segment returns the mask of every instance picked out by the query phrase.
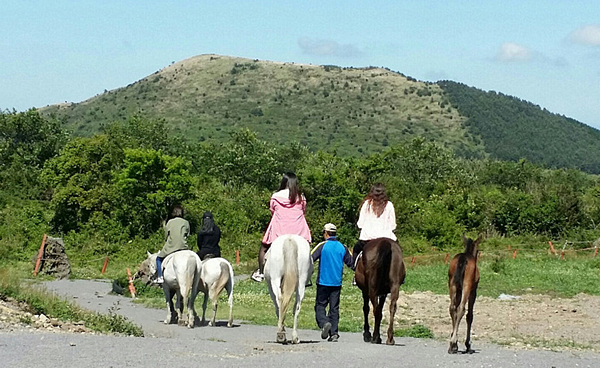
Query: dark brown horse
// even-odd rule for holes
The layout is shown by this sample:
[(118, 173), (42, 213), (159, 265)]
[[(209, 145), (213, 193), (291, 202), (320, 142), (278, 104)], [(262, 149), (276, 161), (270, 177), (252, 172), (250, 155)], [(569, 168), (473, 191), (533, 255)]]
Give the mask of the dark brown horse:
[[(379, 238), (369, 241), (364, 247), (361, 258), (358, 262), (355, 272), (356, 285), (362, 290), (363, 299), (364, 327), (363, 337), (365, 342), (381, 344), (380, 329), (383, 308), (387, 295), (391, 293), (390, 308), (390, 317), (386, 344), (394, 345), (394, 336), (393, 325), (400, 285), (404, 283), (405, 275), (405, 269), (402, 251), (397, 242), (387, 238)], [(369, 312), (369, 300), (372, 304), (374, 312), (374, 330), (372, 336), (369, 330), (368, 316)]]
[(463, 235), (462, 239), (465, 246), (465, 251), (455, 256), (450, 263), (448, 275), (449, 279), (448, 283), (450, 298), (450, 304), (449, 311), (452, 321), (452, 332), (449, 345), (448, 353), (452, 354), (458, 351), (457, 335), (460, 322), (465, 312), (466, 303), (468, 302), (467, 323), (467, 331), (465, 343), (466, 347), (465, 353), (472, 353), (470, 340), (472, 321), (473, 323), (473, 311), (479, 279), (479, 273), (477, 265), (478, 246), (482, 239), (482, 234), (475, 241)]

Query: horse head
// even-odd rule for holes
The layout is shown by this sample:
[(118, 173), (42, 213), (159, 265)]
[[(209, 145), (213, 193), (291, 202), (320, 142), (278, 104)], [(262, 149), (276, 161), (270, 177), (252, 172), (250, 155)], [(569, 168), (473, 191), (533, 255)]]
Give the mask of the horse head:
[(462, 237), (463, 244), (465, 245), (465, 249), (464, 253), (472, 255), (476, 260), (479, 252), (478, 247), (483, 238), (483, 234), (479, 235), (476, 240), (473, 240), (467, 237), (463, 234)]
[(155, 277), (157, 272), (156, 265), (156, 258), (158, 253), (152, 254), (149, 252), (147, 252), (147, 257), (139, 266), (137, 271), (134, 276), (134, 279), (140, 278), (145, 284), (150, 284)]

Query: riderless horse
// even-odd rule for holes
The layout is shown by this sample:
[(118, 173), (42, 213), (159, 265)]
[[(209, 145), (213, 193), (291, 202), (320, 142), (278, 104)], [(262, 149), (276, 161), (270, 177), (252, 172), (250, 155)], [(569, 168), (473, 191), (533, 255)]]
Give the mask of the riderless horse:
[[(405, 269), (402, 251), (398, 243), (388, 238), (378, 238), (369, 241), (364, 247), (362, 255), (357, 261), (355, 273), (356, 284), (362, 291), (363, 301), (364, 327), (363, 338), (365, 342), (381, 344), (380, 329), (383, 308), (387, 295), (391, 294), (389, 310), (390, 313), (386, 344), (391, 345), (395, 344), (393, 326), (400, 286), (405, 282)], [(369, 314), (369, 300), (373, 306), (375, 320), (373, 334), (371, 336), (368, 318)]]
[(470, 340), (473, 317), (473, 311), (479, 279), (479, 271), (477, 266), (478, 246), (482, 239), (482, 234), (475, 241), (463, 235), (462, 239), (465, 246), (465, 251), (455, 256), (450, 263), (448, 274), (449, 278), (448, 282), (450, 298), (450, 304), (449, 311), (452, 321), (452, 333), (450, 339), (448, 353), (452, 354), (458, 352), (458, 330), (460, 322), (465, 312), (465, 306), (468, 301), (467, 324), (467, 331), (465, 343), (466, 347), (466, 353), (472, 353)]
[(292, 343), (297, 344), (299, 341), (297, 330), (298, 315), (301, 307), (301, 302), (304, 296), (306, 281), (311, 277), (313, 270), (313, 264), (310, 252), (310, 245), (304, 238), (298, 235), (282, 235), (275, 240), (271, 245), (266, 255), (266, 259), (264, 269), (265, 278), (267, 283), (269, 292), (273, 301), (278, 321), (277, 342), (282, 343), (287, 342), (284, 324), (287, 309), (291, 300), (292, 294), (296, 291), (296, 299), (293, 313), (294, 319), (292, 338)]

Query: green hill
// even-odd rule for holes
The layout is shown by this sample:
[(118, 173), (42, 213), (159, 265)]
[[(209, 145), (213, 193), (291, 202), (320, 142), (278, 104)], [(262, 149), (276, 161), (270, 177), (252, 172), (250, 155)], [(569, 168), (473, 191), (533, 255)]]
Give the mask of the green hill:
[(436, 141), (466, 157), (491, 157), (513, 160), (522, 158), (555, 167), (578, 167), (591, 172), (600, 172), (600, 155), (595, 154), (600, 148), (600, 132), (573, 120), (549, 113), (532, 104), (492, 92), (488, 93), (453, 82), (424, 83), (385, 68), (348, 68), (263, 61), (215, 55), (200, 55), (171, 65), (125, 87), (103, 93), (80, 103), (53, 105), (40, 110), (45, 114), (53, 114), (62, 119), (78, 135), (90, 135), (100, 130), (104, 124), (125, 119), (134, 114), (153, 119), (164, 119), (171, 128), (191, 141), (222, 140), (241, 128), (248, 128), (256, 132), (259, 138), (282, 143), (296, 141), (315, 149), (335, 150), (342, 155), (359, 155), (378, 151), (417, 136)]

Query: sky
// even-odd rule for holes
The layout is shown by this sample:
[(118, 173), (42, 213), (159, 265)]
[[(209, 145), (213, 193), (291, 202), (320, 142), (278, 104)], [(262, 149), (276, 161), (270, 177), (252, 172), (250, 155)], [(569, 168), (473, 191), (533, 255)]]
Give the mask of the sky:
[(600, 5), (598, 1), (524, 0), (403, 1), (399, 0), (341, 1), (312, 0), (296, 1), (232, 1), (72, 0), (22, 1), (0, 2), (0, 109), (20, 111), (62, 102), (80, 102), (104, 91), (126, 86), (172, 63), (201, 54), (217, 54), (275, 61), (360, 67), (367, 66), (383, 66), (423, 81), (451, 80), (488, 91), (492, 90), (523, 99), (596, 128), (600, 130)]

